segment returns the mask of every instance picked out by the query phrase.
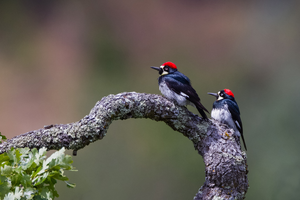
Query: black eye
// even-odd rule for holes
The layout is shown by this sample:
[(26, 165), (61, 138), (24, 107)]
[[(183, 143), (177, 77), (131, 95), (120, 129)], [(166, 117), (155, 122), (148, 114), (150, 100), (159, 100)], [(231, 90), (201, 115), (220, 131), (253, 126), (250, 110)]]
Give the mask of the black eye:
[(167, 66), (165, 66), (164, 69), (164, 71), (169, 71), (169, 67)]
[(220, 96), (223, 97), (223, 93), (220, 93)]

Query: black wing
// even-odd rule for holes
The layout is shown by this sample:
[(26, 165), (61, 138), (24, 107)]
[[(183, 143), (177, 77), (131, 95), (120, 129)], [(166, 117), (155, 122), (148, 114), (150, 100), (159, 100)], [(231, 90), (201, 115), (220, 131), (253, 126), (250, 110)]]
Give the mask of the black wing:
[(192, 87), (189, 82), (187, 82), (184, 84), (179, 81), (177, 81), (172, 78), (166, 77), (166, 81), (165, 81), (167, 85), (171, 90), (180, 95), (186, 97), (186, 99), (193, 103), (196, 107), (198, 111), (199, 111), (203, 118), (207, 118), (207, 117), (203, 110), (204, 110), (209, 113), (207, 109), (200, 103), (200, 99), (198, 95), (194, 89)]
[(237, 128), (240, 133), (246, 150), (247, 150), (246, 144), (244, 139), (243, 132), (243, 128), (242, 121), (241, 121), (239, 108), (236, 102), (229, 100), (226, 103), (228, 104), (228, 108), (232, 116), (232, 118)]

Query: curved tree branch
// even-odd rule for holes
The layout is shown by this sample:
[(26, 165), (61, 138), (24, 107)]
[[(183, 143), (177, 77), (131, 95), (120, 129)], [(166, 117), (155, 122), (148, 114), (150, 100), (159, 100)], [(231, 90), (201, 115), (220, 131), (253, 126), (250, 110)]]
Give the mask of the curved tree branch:
[(40, 148), (45, 147), (49, 150), (54, 149), (58, 150), (63, 147), (76, 151), (91, 143), (103, 138), (105, 136), (109, 126), (113, 120), (124, 120), (130, 118), (147, 118), (158, 121), (163, 121), (174, 130), (181, 133), (192, 141), (199, 154), (203, 156), (206, 168), (206, 177), (204, 185), (200, 189), (194, 198), (195, 200), (214, 199), (243, 199), (248, 188), (246, 153), (241, 151), (239, 139), (233, 135), (233, 130), (224, 125), (213, 120), (205, 121), (201, 118), (188, 111), (186, 107), (179, 106), (176, 104), (159, 95), (131, 92), (114, 95), (110, 95), (101, 99), (86, 117), (75, 123), (55, 125), (49, 125), (41, 129), (29, 132), (15, 137), (0, 145), (0, 154), (5, 152), (12, 147), (17, 148), (29, 147), (30, 148)]

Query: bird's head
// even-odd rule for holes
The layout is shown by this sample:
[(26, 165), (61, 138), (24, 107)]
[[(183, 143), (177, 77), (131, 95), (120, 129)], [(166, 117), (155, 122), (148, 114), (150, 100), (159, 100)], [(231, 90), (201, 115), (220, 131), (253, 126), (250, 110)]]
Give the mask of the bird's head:
[(151, 66), (151, 68), (156, 70), (159, 71), (160, 76), (161, 75), (165, 75), (173, 73), (177, 71), (177, 68), (175, 64), (171, 62), (167, 62), (163, 64), (159, 67), (157, 67)]
[(224, 99), (229, 99), (234, 100), (234, 95), (231, 90), (227, 89), (223, 89), (225, 90), (222, 90), (217, 93), (208, 93), (208, 94), (216, 97), (217, 99), (217, 101)]

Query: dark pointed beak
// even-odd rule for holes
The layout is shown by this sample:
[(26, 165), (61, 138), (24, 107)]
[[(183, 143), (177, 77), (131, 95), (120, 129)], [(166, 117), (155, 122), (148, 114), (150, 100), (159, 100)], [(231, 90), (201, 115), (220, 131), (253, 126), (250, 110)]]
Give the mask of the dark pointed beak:
[(160, 71), (160, 68), (159, 67), (151, 66), (151, 68), (156, 70), (159, 71)]
[(156, 70), (159, 71), (160, 76), (163, 72), (163, 69), (158, 67), (152, 66), (151, 67), (151, 68)]
[(216, 97), (217, 98), (218, 98), (218, 94), (216, 93), (206, 93), (208, 94)]

